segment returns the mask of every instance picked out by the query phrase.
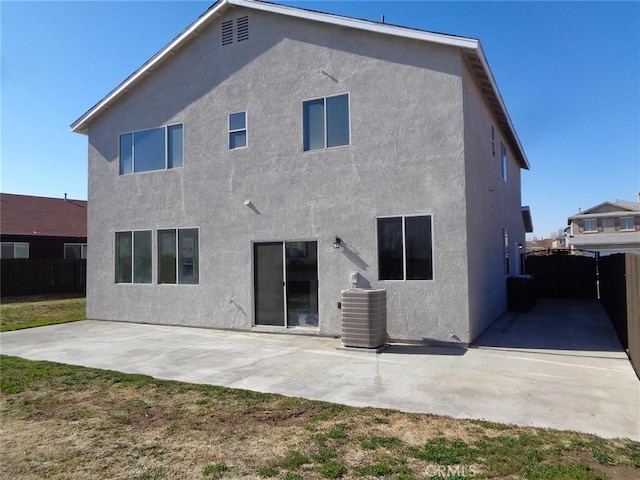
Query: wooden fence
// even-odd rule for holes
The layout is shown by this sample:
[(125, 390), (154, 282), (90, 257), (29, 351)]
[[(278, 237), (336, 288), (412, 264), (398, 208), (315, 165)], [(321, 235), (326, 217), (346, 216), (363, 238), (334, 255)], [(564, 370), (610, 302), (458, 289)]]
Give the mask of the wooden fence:
[(607, 256), (600, 257), (599, 267), (600, 281), (600, 294), (603, 305), (613, 323), (622, 344), (627, 351), (632, 364), (640, 379), (640, 256), (632, 254), (615, 254)]
[(71, 260), (55, 259), (1, 259), (0, 264), (0, 295), (26, 295), (60, 293), (86, 293), (86, 259)]
[(536, 297), (555, 298), (584, 298), (597, 299), (597, 269), (598, 255), (594, 252), (561, 249), (527, 253), (524, 257), (524, 263), (525, 273), (535, 276)]

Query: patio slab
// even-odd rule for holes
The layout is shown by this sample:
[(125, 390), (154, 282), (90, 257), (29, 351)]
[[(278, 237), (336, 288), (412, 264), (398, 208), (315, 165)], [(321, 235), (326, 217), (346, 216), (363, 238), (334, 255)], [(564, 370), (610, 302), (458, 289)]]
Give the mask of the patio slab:
[(0, 333), (0, 353), (35, 360), (43, 360), (150, 375), (158, 378), (226, 386), (357, 406), (371, 406), (530, 426), (587, 432), (608, 438), (622, 437), (640, 441), (640, 384), (599, 302), (541, 301), (530, 313), (507, 313), (487, 330), (470, 349), (465, 349), (393, 344), (379, 354), (341, 349), (340, 339), (296, 335), (241, 332), (92, 320)]

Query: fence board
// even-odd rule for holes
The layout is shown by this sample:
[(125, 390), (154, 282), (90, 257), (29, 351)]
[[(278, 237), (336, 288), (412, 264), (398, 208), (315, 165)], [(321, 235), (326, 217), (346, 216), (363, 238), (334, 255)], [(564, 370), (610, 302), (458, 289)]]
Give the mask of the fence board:
[(627, 292), (625, 274), (625, 254), (615, 254), (601, 257), (599, 263), (600, 285), (600, 294), (602, 303), (612, 323), (625, 350), (628, 346), (627, 311)]
[(567, 251), (550, 251), (547, 255), (526, 254), (525, 259), (525, 270), (527, 274), (531, 274), (535, 277), (536, 293), (538, 297), (553, 298), (597, 298), (597, 258), (592, 257), (567, 254)]
[(5, 295), (25, 295), (59, 293), (86, 293), (86, 259), (73, 260), (51, 259), (1, 259), (0, 264), (0, 294)]
[(640, 256), (632, 254), (614, 254), (600, 258), (600, 289), (602, 302), (615, 328), (623, 347), (627, 350), (631, 363), (640, 379)]
[(625, 257), (627, 312), (628, 351), (628, 353), (632, 364), (639, 378), (640, 378), (640, 256), (628, 254)]

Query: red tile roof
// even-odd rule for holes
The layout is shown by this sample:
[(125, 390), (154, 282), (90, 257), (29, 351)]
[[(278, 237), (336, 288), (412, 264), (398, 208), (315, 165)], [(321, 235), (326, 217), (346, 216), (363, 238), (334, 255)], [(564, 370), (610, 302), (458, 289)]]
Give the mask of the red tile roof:
[(69, 237), (87, 237), (87, 201), (79, 200), (41, 197), (1, 193), (0, 198), (0, 234)]

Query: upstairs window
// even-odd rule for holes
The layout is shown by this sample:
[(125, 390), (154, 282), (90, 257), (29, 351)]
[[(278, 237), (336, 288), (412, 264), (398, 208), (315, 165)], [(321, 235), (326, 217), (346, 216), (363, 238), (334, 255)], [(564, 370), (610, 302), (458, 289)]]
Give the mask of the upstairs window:
[(507, 181), (507, 150), (505, 145), (501, 142), (501, 153), (502, 173), (502, 177), (505, 182)]
[(433, 261), (431, 216), (398, 216), (377, 218), (377, 235), (379, 280), (433, 280)]
[(495, 157), (496, 153), (495, 131), (495, 129), (493, 125), (491, 127), (491, 136), (492, 152), (492, 156)]
[(303, 147), (305, 151), (349, 145), (350, 138), (349, 97), (348, 93), (334, 96), (319, 98), (303, 102)]
[(247, 146), (247, 123), (246, 112), (239, 112), (237, 113), (233, 113), (229, 115), (229, 150), (245, 147)]
[(623, 217), (619, 219), (620, 230), (623, 231), (634, 231), (635, 229), (634, 218), (632, 217)]
[(183, 124), (169, 126), (139, 131), (120, 135), (119, 144), (119, 156), (120, 160), (119, 171), (120, 175), (150, 171), (177, 168), (183, 166)]
[(598, 230), (598, 224), (597, 219), (586, 219), (584, 220), (583, 221), (583, 232), (587, 233), (591, 233), (599, 231)]
[(7, 259), (29, 258), (29, 244), (25, 242), (1, 242), (0, 258)]

